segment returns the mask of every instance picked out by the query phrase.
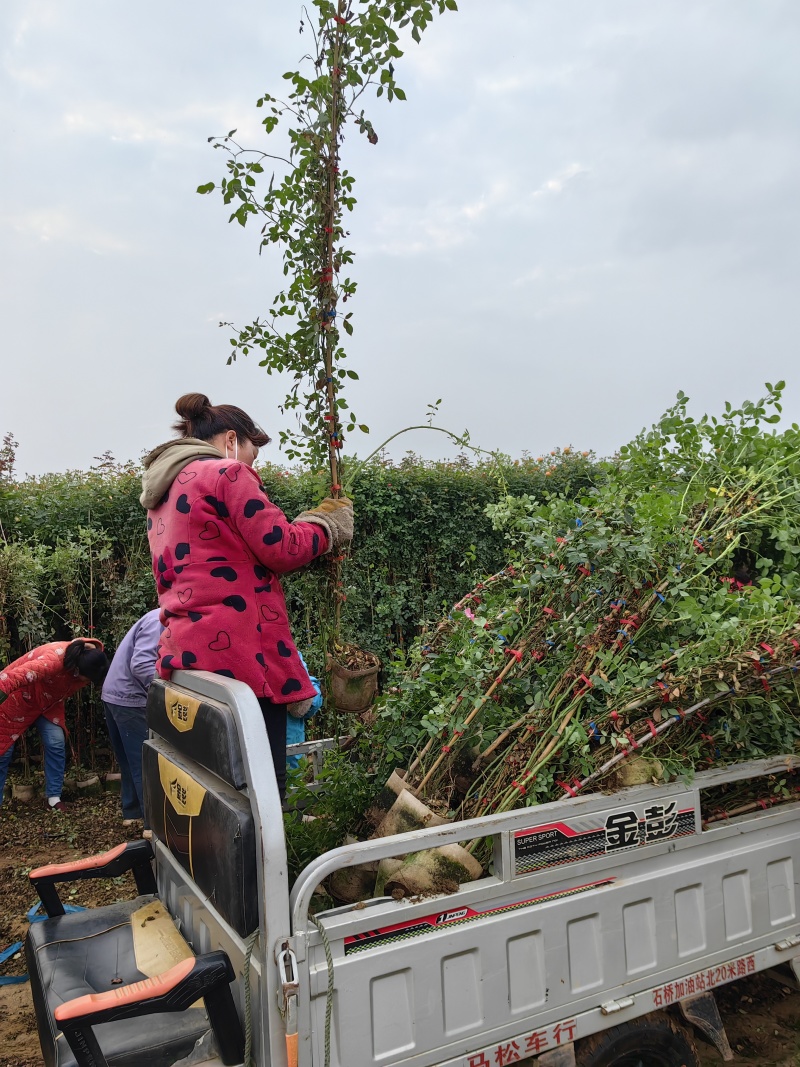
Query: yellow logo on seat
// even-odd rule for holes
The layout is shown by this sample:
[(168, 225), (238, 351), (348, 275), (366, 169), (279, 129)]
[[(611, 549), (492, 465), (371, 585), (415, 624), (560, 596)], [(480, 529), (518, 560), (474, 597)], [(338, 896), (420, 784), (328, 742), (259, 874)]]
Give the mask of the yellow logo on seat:
[(200, 706), (200, 700), (187, 695), (169, 687), (165, 687), (164, 693), (166, 714), (169, 720), (176, 729), (181, 732), (187, 732), (193, 728), (196, 716)]
[(160, 753), (158, 753), (159, 774), (161, 786), (165, 796), (173, 808), (178, 814), (186, 816), (195, 816), (199, 814), (206, 794), (206, 789), (197, 782), (186, 772), (178, 767)]

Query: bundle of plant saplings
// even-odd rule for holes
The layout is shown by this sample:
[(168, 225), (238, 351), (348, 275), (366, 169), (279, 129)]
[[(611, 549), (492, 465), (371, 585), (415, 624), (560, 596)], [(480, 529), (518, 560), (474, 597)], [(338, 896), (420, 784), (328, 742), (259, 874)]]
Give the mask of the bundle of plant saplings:
[[(476, 586), (418, 641), (379, 705), (377, 719), (331, 769), (326, 815), (331, 826), (363, 836), (508, 810), (590, 791), (669, 779), (712, 766), (796, 751), (800, 734), (797, 670), (800, 665), (800, 427), (777, 432), (780, 385), (765, 400), (696, 421), (687, 415), (685, 396), (649, 432), (643, 432), (608, 463), (604, 480), (578, 499), (556, 494), (542, 501), (513, 497), (491, 507), (493, 519), (508, 534), (508, 566)], [(410, 876), (398, 881), (395, 870), (377, 871), (377, 890), (414, 892), (472, 878), (479, 851), (462, 849), (421, 876), (419, 858), (409, 857)]]

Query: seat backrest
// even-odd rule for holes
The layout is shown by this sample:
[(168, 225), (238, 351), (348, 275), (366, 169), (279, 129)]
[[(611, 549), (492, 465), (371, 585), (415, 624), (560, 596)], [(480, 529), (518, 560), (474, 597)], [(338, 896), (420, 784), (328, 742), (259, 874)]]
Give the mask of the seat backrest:
[(147, 707), (147, 720), (149, 728), (171, 746), (239, 791), (246, 786), (246, 778), (239, 740), (230, 710), (223, 704), (193, 696), (157, 678), (150, 686)]
[(151, 735), (143, 750), (143, 784), (145, 808), (150, 828), (221, 916), (244, 939), (258, 927), (258, 914), (255, 825), (249, 797), (241, 791), (246, 783), (238, 737), (231, 712), (223, 705), (193, 697), (158, 679), (150, 686), (147, 713)]

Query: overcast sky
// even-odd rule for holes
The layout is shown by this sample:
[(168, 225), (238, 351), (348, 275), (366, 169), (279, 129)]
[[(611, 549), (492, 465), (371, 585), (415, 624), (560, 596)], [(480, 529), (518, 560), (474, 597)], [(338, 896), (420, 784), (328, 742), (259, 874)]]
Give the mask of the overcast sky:
[[(363, 378), (351, 392), (359, 418), (372, 426), (371, 443), (424, 416), (426, 404), (442, 396), (441, 423), (514, 455), (570, 444), (608, 454), (666, 408), (680, 388), (690, 395), (695, 413), (759, 395), (764, 380), (787, 379), (785, 415), (800, 422), (798, 355), (800, 247), (800, 5), (794, 0), (460, 0), (460, 11), (442, 16), (396, 66), (409, 100), (367, 107), (381, 139), (373, 148), (353, 128), (342, 156), (357, 180), (351, 243), (357, 254), (351, 364)], [(244, 324), (267, 309), (276, 281), (276, 260), (257, 255), (258, 231), (229, 225), (220, 199), (195, 195), (196, 185), (222, 176), (223, 161), (206, 139), (235, 127), (247, 143), (259, 143), (257, 97), (281, 90), (281, 76), (305, 50), (294, 0), (230, 1), (4, 0), (0, 9), (0, 334), (3, 354), (0, 429), (18, 437), (20, 473), (84, 468), (108, 448), (120, 459), (133, 459), (168, 436), (175, 398), (191, 389), (242, 406), (276, 436), (282, 388), (252, 361), (225, 367), (230, 346), (221, 319)], [(435, 457), (445, 452), (439, 439), (416, 434), (395, 445)]]

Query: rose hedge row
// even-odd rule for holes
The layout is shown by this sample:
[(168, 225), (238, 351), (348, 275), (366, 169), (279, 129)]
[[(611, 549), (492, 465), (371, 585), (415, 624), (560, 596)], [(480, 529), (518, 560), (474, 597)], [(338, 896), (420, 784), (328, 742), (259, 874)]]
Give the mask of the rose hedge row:
[[(503, 538), (485, 514), (486, 505), (507, 494), (539, 496), (551, 489), (579, 491), (594, 479), (597, 469), (591, 456), (564, 450), (540, 460), (531, 458), (487, 464), (424, 462), (411, 455), (399, 463), (373, 462), (360, 471), (355, 488), (356, 536), (344, 568), (343, 637), (377, 653), (385, 662), (418, 634), (420, 625), (460, 598), (478, 575), (499, 570), (504, 558)], [(113, 648), (133, 621), (156, 604), (136, 467), (105, 462), (96, 469), (0, 483), (0, 659), (6, 662), (38, 643), (88, 633), (98, 636)], [(297, 575), (287, 576), (283, 582), (297, 640), (315, 670), (322, 669), (320, 635), (327, 617), (327, 569), (324, 561)], [(324, 495), (324, 482), (318, 475), (268, 466), (260, 470), (269, 495), (290, 518)]]

